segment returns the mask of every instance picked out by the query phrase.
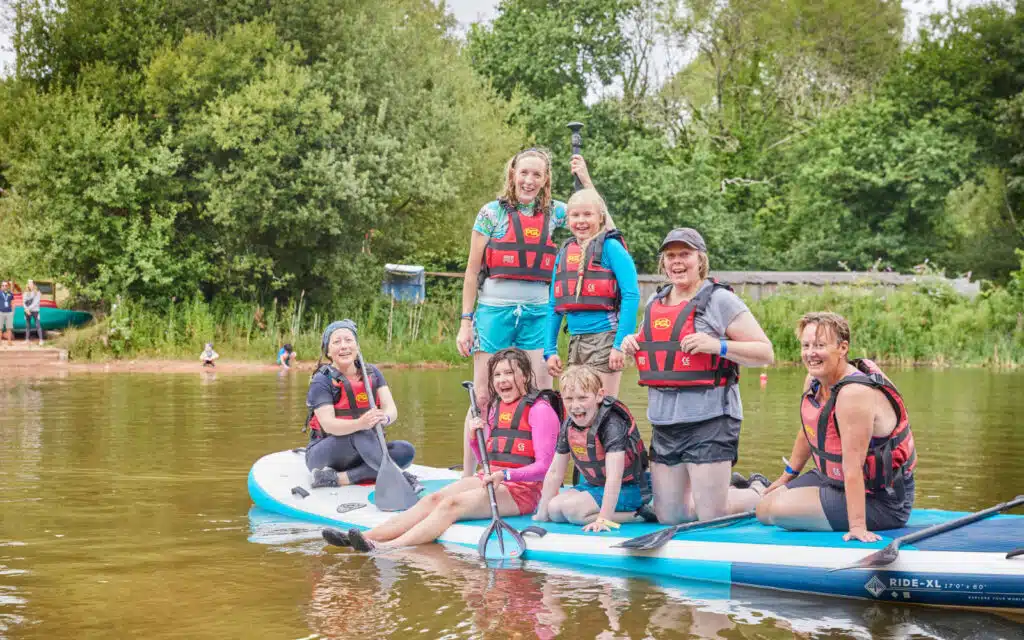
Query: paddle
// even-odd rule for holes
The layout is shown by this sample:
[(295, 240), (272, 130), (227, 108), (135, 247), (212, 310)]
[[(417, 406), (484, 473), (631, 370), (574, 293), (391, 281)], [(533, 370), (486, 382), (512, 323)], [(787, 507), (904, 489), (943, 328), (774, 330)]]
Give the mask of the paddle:
[(974, 513), (966, 515), (951, 521), (928, 527), (919, 531), (896, 538), (883, 549), (873, 553), (850, 565), (829, 570), (831, 572), (856, 568), (878, 568), (886, 566), (892, 563), (897, 559), (900, 547), (909, 544), (971, 524), (1001, 512), (1024, 504), (1024, 495), (1019, 495), (1014, 499)]
[[(579, 122), (571, 122), (566, 126), (572, 131), (571, 138), (572, 155), (579, 155), (581, 150), (582, 142), (582, 137), (580, 131), (584, 126), (584, 124)], [(582, 183), (578, 176), (573, 173), (574, 183), (574, 192), (579, 191), (582, 187)]]
[[(492, 521), (482, 534), (478, 546), (479, 555), (486, 560), (499, 560), (512, 559), (523, 556), (527, 548), (525, 542), (519, 531), (504, 522), (499, 516), (495, 491), (493, 482), (487, 485), (492, 517)], [(485, 474), (491, 474), (485, 438), (482, 430), (475, 430), (476, 440), (480, 453)], [(465, 381), (461, 385), (467, 389), (470, 397), (471, 414), (474, 419), (480, 417), (480, 412), (477, 404), (473, 382)], [(502, 532), (507, 532), (511, 538), (507, 545)], [(492, 545), (492, 539), (497, 543)]]
[[(408, 509), (418, 501), (418, 497), (415, 491), (403, 474), (401, 469), (390, 456), (382, 427), (378, 424), (374, 427), (382, 450), (382, 456), (376, 480), (375, 495), (375, 504), (380, 511), (398, 511)], [(357, 350), (357, 357), (371, 411), (377, 408), (366, 365), (360, 350)]]
[(680, 532), (729, 524), (755, 517), (755, 510), (723, 516), (705, 521), (695, 521), (672, 526), (647, 534), (629, 539), (611, 546), (635, 550), (651, 550), (659, 548), (665, 544)]

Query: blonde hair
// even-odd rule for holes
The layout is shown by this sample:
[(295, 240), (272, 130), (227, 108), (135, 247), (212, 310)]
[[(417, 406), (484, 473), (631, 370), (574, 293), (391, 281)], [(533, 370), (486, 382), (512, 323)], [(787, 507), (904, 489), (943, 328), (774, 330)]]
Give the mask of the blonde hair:
[(848, 321), (841, 315), (831, 312), (810, 312), (802, 316), (798, 323), (796, 334), (798, 341), (806, 327), (810, 325), (816, 325), (816, 338), (820, 338), (823, 329), (840, 343), (844, 342), (850, 343), (851, 335)]
[[(704, 252), (698, 250), (698, 274), (700, 279), (703, 280), (707, 278), (709, 273), (710, 268), (708, 255)], [(667, 270), (664, 264), (664, 251), (658, 254), (658, 273), (667, 277)]]
[(599, 394), (603, 386), (602, 380), (596, 370), (587, 365), (574, 365), (569, 367), (559, 379), (560, 390), (563, 394), (568, 390), (572, 389), (587, 393)]
[(515, 171), (519, 161), (527, 157), (534, 157), (542, 159), (545, 165), (546, 179), (545, 185), (540, 189), (535, 201), (536, 211), (543, 212), (550, 210), (552, 198), (551, 193), (551, 178), (552, 174), (550, 154), (546, 149), (536, 147), (521, 151), (512, 157), (506, 165), (505, 180), (502, 192), (497, 195), (499, 201), (503, 201), (514, 208), (519, 204), (515, 191)]
[[(609, 215), (606, 203), (596, 189), (592, 188), (586, 188), (575, 192), (569, 199), (566, 205), (567, 213), (575, 206), (583, 204), (593, 204), (597, 206), (601, 216), (601, 220), (597, 232), (587, 239), (579, 241), (581, 251), (586, 252), (587, 248), (592, 240), (603, 231), (607, 229), (614, 229), (615, 227)], [(580, 266), (580, 270), (585, 269), (585, 264), (581, 259)]]

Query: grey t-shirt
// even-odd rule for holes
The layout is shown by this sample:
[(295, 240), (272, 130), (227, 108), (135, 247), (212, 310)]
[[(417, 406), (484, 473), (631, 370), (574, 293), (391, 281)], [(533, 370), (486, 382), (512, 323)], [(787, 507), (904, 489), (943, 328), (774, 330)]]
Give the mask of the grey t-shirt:
[(40, 293), (38, 290), (34, 291), (28, 291), (26, 290), (23, 295), (23, 305), (24, 311), (36, 313), (40, 311)]
[[(707, 389), (672, 389), (649, 387), (648, 419), (654, 425), (666, 425), (699, 422), (726, 415), (738, 420), (743, 420), (742, 407), (738, 384)], [(746, 304), (735, 294), (724, 289), (718, 289), (712, 294), (705, 313), (695, 318), (695, 329), (719, 339), (726, 337), (726, 329), (739, 314), (749, 310)], [(706, 281), (702, 289), (711, 286), (711, 281)]]

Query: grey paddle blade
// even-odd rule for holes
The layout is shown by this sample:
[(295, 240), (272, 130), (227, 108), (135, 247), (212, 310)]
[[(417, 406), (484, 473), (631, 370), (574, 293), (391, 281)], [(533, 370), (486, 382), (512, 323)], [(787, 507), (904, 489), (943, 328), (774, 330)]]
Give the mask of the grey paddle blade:
[(526, 544), (519, 532), (500, 519), (496, 519), (490, 524), (481, 537), (478, 547), (478, 551), (484, 560), (506, 560), (519, 559), (525, 554)]
[(709, 528), (733, 524), (745, 520), (755, 517), (755, 510), (723, 516), (709, 520), (691, 522), (667, 527), (651, 533), (629, 539), (610, 546), (634, 550), (651, 550), (661, 547), (679, 533), (692, 530)]
[(378, 472), (374, 494), (375, 505), (382, 511), (398, 511), (405, 510), (416, 504), (419, 498), (415, 491), (403, 474), (401, 470), (390, 457), (385, 457)]
[(845, 570), (860, 568), (879, 568), (887, 566), (895, 562), (898, 557), (900, 544), (900, 540), (896, 539), (884, 548), (865, 557), (852, 564), (828, 570), (829, 573)]

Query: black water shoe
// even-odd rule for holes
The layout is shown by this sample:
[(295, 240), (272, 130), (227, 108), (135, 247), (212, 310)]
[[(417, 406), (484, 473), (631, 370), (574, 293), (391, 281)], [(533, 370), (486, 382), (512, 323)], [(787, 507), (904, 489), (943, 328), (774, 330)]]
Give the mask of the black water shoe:
[(356, 528), (353, 528), (348, 531), (348, 539), (352, 548), (363, 553), (368, 553), (374, 550), (375, 546), (372, 542), (364, 537), (361, 530)]
[(329, 467), (324, 467), (313, 470), (311, 488), (336, 487), (340, 486), (337, 472), (333, 469)]
[(737, 472), (732, 472), (730, 483), (730, 486), (742, 489), (748, 488), (749, 484), (748, 480), (741, 474)]
[(325, 541), (333, 546), (344, 547), (348, 547), (352, 546), (350, 541), (346, 533), (340, 530), (332, 528), (324, 528), (322, 531), (322, 535)]

